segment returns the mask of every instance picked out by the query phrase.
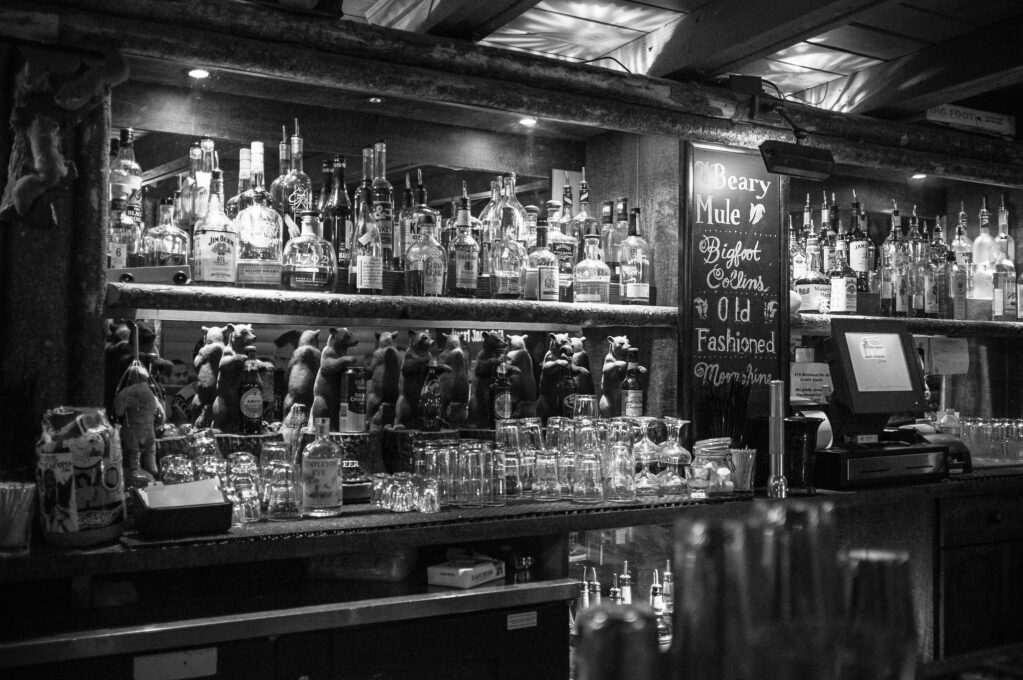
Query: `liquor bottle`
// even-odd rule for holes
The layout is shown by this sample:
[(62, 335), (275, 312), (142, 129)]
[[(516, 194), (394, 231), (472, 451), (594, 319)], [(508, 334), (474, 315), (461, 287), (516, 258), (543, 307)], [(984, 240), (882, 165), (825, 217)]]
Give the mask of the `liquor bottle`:
[(358, 294), (383, 294), (383, 254), (379, 231), (373, 217), (371, 188), (361, 185), (358, 190), (359, 199), (356, 205), (356, 220), (353, 245), (354, 265), (350, 270), (350, 280)]
[(446, 294), (446, 273), (447, 259), (445, 251), (436, 238), (437, 221), (432, 214), (424, 212), (418, 217), (418, 238), (413, 241), (406, 252), (405, 263), (406, 268), (405, 277), (407, 295), (415, 296), (438, 297)]
[[(910, 268), (910, 278), (912, 285), (911, 290), (909, 316), (920, 318), (934, 318), (936, 314), (936, 304), (933, 309), (929, 309), (927, 301), (928, 296), (933, 296), (934, 285), (930, 260), (925, 256), (917, 258)], [(917, 251), (921, 252), (918, 246)], [(912, 253), (912, 241), (911, 246)]]
[(855, 272), (846, 264), (844, 252), (836, 249), (834, 266), (829, 273), (830, 289), (830, 314), (857, 314), (857, 277)]
[(513, 173), (503, 178), (503, 191), (499, 206), (501, 233), (503, 239), (510, 228), (513, 238), (525, 244), (528, 239), (527, 215), (524, 208), (516, 196), (516, 177)]
[(280, 276), (283, 287), (288, 290), (330, 292), (335, 289), (337, 273), (336, 256), (332, 243), (317, 236), (319, 220), (316, 210), (303, 210), (298, 215), (301, 222), (301, 235), (289, 240), (283, 251), (283, 264)]
[(664, 609), (665, 615), (672, 615), (674, 608), (674, 589), (673, 574), (671, 571), (671, 560), (668, 558), (661, 580), (662, 586)]
[(623, 604), (622, 597), (622, 591), (619, 585), (619, 578), (617, 574), (612, 574), (612, 584), (609, 590), (609, 599), (612, 605), (619, 605)]
[(160, 200), (158, 220), (157, 224), (144, 232), (142, 249), (145, 266), (183, 266), (187, 264), (189, 254), (191, 250), (191, 240), (187, 233), (176, 225), (174, 211), (174, 200), (169, 198)]
[[(584, 234), (588, 231), (589, 225), (593, 224), (599, 229), (596, 217), (590, 212), (590, 195), (587, 181), (585, 177), (585, 167), (582, 167), (582, 177), (579, 183), (579, 205), (578, 210), (571, 218), (568, 230), (564, 232), (570, 235), (577, 243), (582, 243)], [(568, 205), (570, 211), (572, 201), (571, 188), (568, 184), (568, 178), (566, 173), (566, 180), (567, 193), (563, 193), (563, 206), (562, 221), (569, 216), (565, 211), (565, 206)], [(615, 266), (617, 266), (617, 248), (613, 251)], [(606, 256), (610, 251), (602, 245), (602, 249)], [(561, 226), (564, 231), (564, 221)]]
[(830, 309), (831, 284), (829, 278), (821, 269), (819, 262), (821, 256), (820, 252), (812, 251), (803, 277), (795, 281), (793, 289), (800, 295), (801, 302), (799, 313), (828, 313)]
[(558, 260), (559, 300), (565, 302), (571, 302), (572, 270), (577, 260), (579, 248), (578, 244), (572, 236), (562, 230), (563, 225), (559, 220), (561, 205), (558, 201), (546, 201), (546, 210), (548, 230), (547, 237), (548, 247)]
[(790, 288), (794, 288), (795, 281), (803, 279), (806, 275), (808, 265), (805, 250), (799, 240), (799, 236), (790, 214), (789, 219), (789, 245), (788, 249), (789, 253), (790, 271)]
[(986, 196), (982, 198), (982, 204), (979, 214), (979, 229), (978, 234), (972, 244), (972, 264), (992, 263), (994, 240), (990, 232), (990, 214), (987, 207), (987, 200)]
[[(405, 245), (405, 252), (419, 236), (416, 232), (414, 206), (415, 208), (415, 198), (412, 190), (410, 173), (406, 172), (404, 178), (405, 180), (402, 192), (402, 206), (395, 219), (395, 231), (401, 233), (401, 238)], [(402, 253), (402, 257), (405, 257), (405, 253)]]
[(129, 216), (141, 226), (143, 222), (142, 203), (142, 171), (135, 159), (133, 146), (134, 132), (133, 128), (125, 128), (120, 130), (120, 138), (116, 162), (110, 167), (110, 198), (125, 198), (125, 209)]
[(569, 418), (573, 416), (573, 412), (575, 395), (578, 391), (576, 382), (573, 376), (573, 367), (566, 362), (561, 368), (554, 387), (555, 396), (555, 400), (558, 406), (557, 411), (552, 415), (556, 415)]
[[(522, 298), (529, 256), (525, 248), (517, 236), (520, 232), (517, 222), (511, 219), (502, 220), (500, 239), (494, 243), (491, 260), (491, 291), (494, 298), (513, 299)], [(501, 210), (507, 198), (506, 194), (501, 200)]]
[(523, 291), (524, 299), (555, 302), (559, 300), (559, 264), (558, 259), (548, 247), (548, 226), (545, 220), (536, 227), (536, 244), (528, 256), (527, 261)]
[(1014, 238), (1009, 234), (1008, 225), (1008, 211), (1005, 204), (1005, 195), (1001, 194), (1000, 204), (998, 212), (998, 235), (996, 239), (1006, 240), (1005, 251), (1008, 259), (1014, 262), (1016, 254)]
[(894, 317), (906, 317), (910, 315), (911, 303), (911, 296), (910, 269), (907, 264), (906, 259), (900, 250), (891, 264), (893, 268), (892, 286), (893, 302), (892, 309)]
[[(477, 283), (479, 268), (479, 246), (471, 234), (470, 207), (466, 182), (462, 182), (462, 195), (458, 202), (456, 222), (457, 235), (448, 248), (447, 287), (449, 294), (458, 297), (475, 297), (477, 292)], [(495, 265), (495, 275), (498, 280), (498, 293), (509, 293), (508, 289), (501, 287), (504, 272), (499, 272)], [(516, 296), (521, 289), (515, 290)], [(521, 249), (521, 244), (517, 244)]]
[(316, 197), (316, 203), (314, 207), (319, 215), (323, 215), (325, 210), (326, 205), (329, 200), (332, 190), (333, 182), (333, 164), (332, 160), (328, 158), (323, 160), (321, 164), (321, 181), (320, 188)]
[(632, 604), (633, 599), (632, 586), (632, 580), (628, 561), (626, 560), (623, 565), (622, 572), (619, 577), (619, 582), (621, 590), (623, 604)]
[(235, 223), (239, 241), (236, 284), (242, 287), (279, 288), (282, 284), (282, 244), (284, 228), (282, 218), (271, 206), (272, 195), (264, 189), (264, 147), (262, 141), (253, 141), (250, 146), (250, 157), (252, 185), (244, 201), (249, 204), (238, 213)]
[(110, 169), (110, 176), (108, 180), (108, 202), (113, 199), (113, 170), (116, 166), (119, 149), (119, 136), (109, 138), (109, 147), (108, 166)]
[(208, 203), (204, 214), (196, 223), (193, 239), (193, 265), (192, 278), (194, 282), (209, 285), (233, 285), (236, 280), (236, 270), (239, 236), (234, 224), (223, 212), (222, 201), (223, 184), (222, 171), (216, 168), (211, 174)]
[(387, 168), (386, 163), (386, 143), (383, 139), (373, 144), (374, 169), (372, 184), (372, 208), (375, 221), (379, 230), (385, 269), (390, 270), (400, 271), (406, 244), (399, 241), (403, 235), (395, 232), (393, 223), (394, 201), (393, 187), (386, 177)]
[(338, 267), (350, 267), (353, 229), (352, 207), (345, 184), (346, 161), (342, 155), (334, 155), (331, 166), (331, 189), (321, 214), (321, 221), (324, 240), (330, 242), (335, 250)]
[(951, 318), (959, 320), (966, 319), (966, 303), (968, 288), (968, 275), (965, 267), (959, 264), (958, 257), (954, 251), (950, 251), (947, 259), (946, 274), (948, 284)]
[(644, 415), (644, 392), (639, 367), (639, 353), (637, 348), (630, 347), (627, 351), (627, 371), (621, 385), (621, 400), (622, 416), (629, 417), (639, 417)]
[(539, 208), (534, 205), (526, 205), (524, 208), (526, 212), (526, 230), (527, 234), (526, 239), (523, 243), (528, 253), (536, 244), (536, 230), (539, 219)]
[(672, 633), (671, 622), (665, 615), (664, 607), (663, 590), (659, 581), (658, 570), (654, 569), (653, 580), (650, 589), (649, 600), (649, 604), (654, 613), (659, 647), (662, 652), (666, 652), (670, 648), (672, 640)]
[(495, 421), (507, 420), (513, 418), (513, 403), (510, 380), (507, 374), (507, 365), (506, 361), (500, 361), (495, 370), (495, 375), (490, 386), (490, 398), (491, 402), (489, 411), (491, 418)]
[(955, 254), (957, 264), (961, 267), (967, 267), (971, 264), (973, 251), (972, 242), (968, 235), (968, 230), (967, 215), (964, 202), (961, 202), (961, 208), (958, 217), (956, 228), (955, 236), (950, 246), (951, 251)]
[(938, 430), (943, 434), (949, 434), (958, 437), (961, 433), (961, 421), (954, 409), (948, 408), (943, 415), (938, 424)]
[(284, 182), (291, 169), (291, 149), (286, 130), (286, 126), (282, 125), (282, 138), (278, 146), (279, 171), (278, 176), (274, 179), (269, 188), (271, 196), (271, 207), (280, 214), (283, 215), (285, 211), (285, 205), (287, 201), (283, 191)]
[(256, 358), (256, 347), (250, 345), (245, 347), (247, 358), (244, 363), (238, 387), (240, 414), (240, 435), (257, 435), (262, 434), (263, 418), (263, 387)]
[(994, 240), (994, 269), (993, 286), (994, 290), (992, 319), (1002, 321), (1015, 321), (1017, 317), (1016, 276), (1014, 263), (1008, 256), (1006, 252), (1007, 240), (999, 238)]
[(581, 253), (582, 233), (574, 231), (575, 226), (573, 219), (575, 215), (574, 210), (574, 202), (572, 189), (568, 173), (564, 171), (562, 192), (561, 209), (555, 221), (554, 222), (548, 214), (548, 223), (549, 229), (556, 225), (563, 233), (573, 238), (577, 244), (577, 250), (573, 265), (581, 259)]
[(920, 221), (917, 214), (917, 206), (914, 204), (909, 221), (909, 227), (905, 236), (909, 257), (909, 262), (915, 265), (927, 257), (927, 243), (923, 235), (920, 230)]
[[(614, 205), (614, 213), (610, 221), (605, 221), (602, 208), (601, 241), (601, 249), (605, 260), (611, 272), (611, 281), (620, 282), (620, 244), (628, 236), (628, 197), (618, 197)], [(587, 232), (583, 231), (582, 236)]]
[(924, 258), (920, 264), (928, 269), (924, 278), (924, 318), (941, 318), (942, 310), (942, 297), (947, 298), (947, 282), (943, 282), (943, 267), (928, 258)]
[(891, 214), (890, 231), (882, 243), (881, 248), (881, 266), (886, 265), (901, 257), (902, 239), (903, 239), (901, 217), (896, 203), (893, 199), (892, 203), (893, 207)]
[(174, 214), (175, 226), (189, 234), (193, 226), (189, 217), (189, 211), (188, 196), (186, 192), (183, 188), (187, 179), (187, 174), (182, 174), (178, 176), (179, 184), (179, 189), (175, 191), (173, 195), (174, 207)]
[(649, 304), (650, 298), (650, 252), (648, 243), (641, 233), (640, 223), (641, 209), (637, 207), (632, 209), (629, 219), (628, 236), (621, 243), (619, 248), (620, 258), (619, 268), (622, 287), (621, 302), (625, 304)]
[(842, 222), (838, 205), (836, 202), (835, 195), (833, 192), (831, 201), (832, 207), (832, 220), (836, 227), (835, 250), (843, 252), (847, 263), (849, 254), (849, 240), (847, 231), (844, 222)]
[[(449, 206), (449, 215), (443, 222), (441, 230), (440, 241), (445, 250), (448, 250), (458, 233), (457, 224), (458, 204), (457, 197), (452, 196)], [(502, 190), (502, 201), (503, 199), (503, 188)], [(503, 230), (499, 233), (503, 234)]]
[(492, 264), (491, 259), (494, 246), (501, 234), (500, 223), (500, 215), (498, 208), (501, 198), (501, 178), (497, 176), (496, 180), (490, 182), (490, 200), (480, 212), (479, 218), (482, 225), (483, 237), (480, 244), (481, 250), (481, 273), (489, 277), (492, 273)]
[(296, 117), (295, 122), (295, 130), (290, 140), (291, 168), (281, 184), (281, 192), (283, 200), (283, 208), (281, 212), (284, 224), (284, 228), (282, 238), (285, 245), (290, 238), (297, 237), (300, 233), (300, 222), (299, 213), (312, 207), (314, 198), (311, 178), (304, 172), (303, 161), (303, 150), (304, 144), (300, 132), (299, 123)]
[(819, 234), (819, 241), (822, 255), (821, 262), (821, 266), (822, 274), (830, 271), (832, 260), (836, 246), (836, 242), (837, 232), (835, 231), (833, 221), (837, 224), (837, 215), (833, 215), (832, 206), (829, 204), (826, 192), (822, 192), (821, 222)]
[(182, 194), (182, 209), (179, 219), (179, 227), (191, 232), (197, 219), (196, 212), (195, 199), (197, 176), (201, 163), (202, 152), (199, 141), (195, 139), (190, 146), (189, 153), (189, 169), (187, 173), (179, 177), (179, 189)]
[(856, 274), (858, 282), (857, 291), (866, 290), (869, 286), (869, 272), (873, 270), (873, 263), (870, 256), (871, 242), (862, 227), (865, 222), (865, 216), (861, 211), (861, 206), (857, 199), (854, 190), (851, 214), (851, 218), (853, 227), (849, 236), (849, 266)]
[(118, 269), (134, 266), (135, 254), (137, 250), (137, 224), (126, 212), (126, 198), (120, 197), (111, 201), (107, 235), (107, 268)]
[(247, 206), (252, 197), (250, 193), (247, 197), (246, 195), (251, 186), (251, 150), (247, 148), (243, 148), (239, 150), (239, 161), (238, 192), (227, 200), (225, 207), (225, 213), (231, 220), (235, 219), (241, 210)]
[(441, 385), (439, 379), (440, 370), (436, 358), (431, 356), (428, 363), (427, 370), (419, 396), (415, 418), (419, 430), (434, 432), (441, 429), (442, 406), (441, 395)]
[(602, 601), (601, 586), (596, 567), (592, 567), (592, 579), (589, 583), (590, 599), (591, 606), (600, 606)]
[(342, 455), (338, 446), (329, 439), (329, 418), (314, 418), (314, 441), (307, 445), (302, 453), (302, 514), (306, 517), (331, 517), (340, 515), (342, 510)]
[(1023, 320), (1023, 293), (1023, 270), (1017, 275), (1016, 284), (1016, 320)]
[(940, 215), (935, 218), (935, 222), (929, 249), (929, 256), (932, 262), (940, 268), (944, 268), (949, 250), (949, 247), (945, 240), (945, 231), (946, 215)]
[(215, 156), (214, 141), (207, 136), (200, 139), (200, 156), (198, 165), (195, 175), (195, 183), (192, 188), (194, 212), (194, 219), (196, 223), (204, 217), (209, 205), (212, 174), (214, 169), (218, 167)]
[(813, 212), (810, 194), (807, 192), (803, 213), (801, 237), (807, 256), (808, 262), (812, 251), (820, 252), (820, 241), (817, 232), (813, 223)]
[(610, 302), (610, 269), (603, 259), (600, 247), (600, 235), (598, 231), (596, 222), (590, 222), (587, 227), (588, 231), (584, 234), (584, 258), (573, 267), (573, 297), (575, 303), (595, 303), (606, 304)]

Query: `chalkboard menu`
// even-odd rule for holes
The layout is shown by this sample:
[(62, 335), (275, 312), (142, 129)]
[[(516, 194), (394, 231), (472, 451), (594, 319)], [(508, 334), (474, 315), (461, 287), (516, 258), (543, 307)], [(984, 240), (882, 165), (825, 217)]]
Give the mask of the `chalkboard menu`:
[(681, 382), (685, 409), (692, 421), (695, 439), (737, 433), (745, 417), (767, 415), (768, 381), (781, 377), (788, 346), (785, 318), (788, 308), (779, 176), (767, 172), (759, 153), (691, 144), (687, 146), (687, 225), (681, 277), (685, 283), (679, 304), (684, 336)]

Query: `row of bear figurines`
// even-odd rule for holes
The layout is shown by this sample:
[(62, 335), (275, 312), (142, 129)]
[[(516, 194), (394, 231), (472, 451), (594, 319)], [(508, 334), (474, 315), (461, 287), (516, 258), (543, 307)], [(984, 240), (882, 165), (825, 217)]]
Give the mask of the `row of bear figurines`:
[[(288, 364), (288, 386), (283, 413), (289, 413), (293, 404), (304, 404), (314, 417), (330, 417), (332, 430), (337, 431), (342, 376), (351, 366), (367, 366), (367, 421), (373, 426), (415, 427), (419, 398), (431, 359), (436, 359), (441, 384), (442, 418), (449, 427), (492, 428), (493, 424), (489, 392), (500, 362), (506, 363), (512, 398), (512, 418), (560, 415), (562, 407), (555, 395), (557, 382), (565, 370), (570, 370), (575, 394), (595, 394), (594, 385), (581, 338), (572, 338), (566, 333), (550, 333), (538, 380), (535, 376), (531, 355), (526, 346), (527, 336), (484, 331), (482, 347), (471, 367), (459, 333), (443, 334), (437, 342), (429, 331), (408, 331), (408, 349), (398, 346), (399, 332), (376, 332), (376, 347), (364, 360), (347, 353), (358, 342), (349, 330), (331, 328), (324, 348), (319, 347), (319, 330), (302, 331)], [(237, 432), (241, 422), (237, 391), (244, 359), (244, 347), (255, 342), (255, 333), (249, 324), (235, 324), (222, 327), (204, 327), (205, 343), (194, 358), (197, 380), (191, 415), (199, 426), (211, 426), (226, 432)], [(620, 385), (625, 376), (628, 337), (610, 335), (601, 378), (600, 414), (606, 417), (620, 414)], [(260, 361), (261, 371), (273, 371), (273, 365)]]

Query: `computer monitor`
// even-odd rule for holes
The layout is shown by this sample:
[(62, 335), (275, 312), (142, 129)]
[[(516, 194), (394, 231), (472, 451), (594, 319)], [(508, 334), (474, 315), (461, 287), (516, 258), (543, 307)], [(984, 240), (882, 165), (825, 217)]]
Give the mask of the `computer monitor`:
[(923, 370), (913, 340), (904, 323), (895, 320), (847, 319), (831, 318), (831, 336), (825, 344), (832, 375), (833, 388), (831, 418), (836, 444), (866, 444), (878, 441), (890, 416), (894, 413), (921, 412), (925, 410)]

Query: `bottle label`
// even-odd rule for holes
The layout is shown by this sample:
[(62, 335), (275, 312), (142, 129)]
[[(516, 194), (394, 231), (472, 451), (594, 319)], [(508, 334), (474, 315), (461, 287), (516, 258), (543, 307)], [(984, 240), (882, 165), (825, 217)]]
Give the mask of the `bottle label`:
[(510, 419), (513, 413), (512, 402), (512, 394), (508, 391), (502, 391), (495, 396), (494, 401), (494, 418), (501, 420)]
[(1004, 296), (1002, 290), (996, 289), (993, 297), (992, 312), (992, 318), (995, 320), (1000, 320), (1004, 314)]
[(904, 277), (899, 277), (893, 284), (895, 291), (895, 311), (898, 313), (906, 313), (908, 309), (908, 299), (906, 287), (906, 281)]
[(953, 318), (961, 320), (966, 318), (966, 306), (967, 284), (966, 276), (961, 272), (953, 277), (951, 294), (953, 303)]
[(626, 283), (624, 289), (625, 299), (630, 300), (636, 300), (649, 301), (649, 291), (650, 287), (648, 283)]
[(239, 285), (270, 286), (280, 286), (282, 265), (278, 263), (259, 260), (243, 260), (238, 262), (236, 282)]
[[(288, 288), (298, 290), (313, 290), (322, 291), (330, 287), (332, 279), (332, 270), (325, 268), (310, 267), (308, 268), (299, 268), (297, 267), (286, 271), (287, 278), (286, 279)], [(240, 272), (241, 265), (239, 265), (239, 278)]]
[(558, 301), (559, 297), (559, 275), (557, 266), (540, 266), (537, 270), (538, 299), (541, 301)]
[(1017, 292), (1015, 286), (1008, 280), (1003, 290), (1003, 314), (1005, 319), (1010, 320), (1015, 319), (1017, 315)]
[(294, 215), (300, 211), (309, 209), (309, 202), (310, 194), (309, 187), (297, 182), (287, 197), (287, 201), (290, 208), (290, 212)]
[(845, 305), (847, 313), (856, 314), (858, 310), (857, 285), (857, 280), (855, 276), (848, 276), (845, 278), (846, 286)]
[(465, 248), (457, 247), (455, 254), (455, 284), (457, 288), (475, 290), (477, 286), (477, 282), (479, 262), (478, 258), (471, 248)]
[(892, 298), (893, 294), (893, 283), (889, 280), (884, 280), (881, 284), (880, 295), (882, 299), (888, 299)]
[(830, 271), (833, 265), (835, 249), (832, 245), (828, 245), (822, 248), (822, 258), (823, 264), (822, 268), (824, 272)]
[(622, 415), (628, 417), (637, 417), (643, 415), (643, 392), (640, 390), (622, 390)]
[(559, 273), (564, 274), (571, 275), (573, 267), (575, 262), (576, 248), (574, 244), (566, 241), (556, 241), (549, 245), (550, 249), (558, 259), (559, 265)]
[(243, 417), (250, 419), (261, 420), (263, 411), (263, 396), (262, 385), (255, 387), (251, 387), (242, 393), (239, 403)]
[(807, 269), (807, 263), (805, 258), (800, 253), (792, 258), (791, 265), (791, 273), (794, 281), (806, 277)]
[(438, 296), (442, 295), (445, 270), (445, 264), (440, 260), (429, 259), (425, 262), (422, 270), (424, 295), (434, 296)]
[(937, 286), (933, 276), (927, 274), (924, 278), (924, 301), (923, 299), (924, 311), (927, 314), (936, 314), (938, 311), (938, 305)]
[(359, 255), (357, 259), (358, 261), (357, 279), (356, 288), (363, 290), (383, 290), (383, 262), (382, 257), (370, 255)]
[(332, 458), (312, 459), (304, 456), (302, 466), (303, 502), (303, 509), (336, 508), (342, 504), (341, 489), (341, 457)]
[(522, 292), (524, 299), (533, 300), (538, 299), (538, 289), (539, 273), (537, 268), (526, 267), (524, 271)]
[(850, 243), (850, 268), (859, 273), (865, 273), (870, 270), (869, 261), (869, 244), (867, 240), (857, 240)]
[(108, 268), (127, 268), (127, 258), (128, 244), (110, 240), (108, 243)]
[(235, 283), (236, 277), (237, 235), (227, 232), (207, 232), (196, 236), (199, 243), (198, 251), (195, 260), (196, 270), (193, 274), (196, 280), (223, 283)]
[(832, 313), (846, 313), (847, 311), (845, 278), (839, 277), (830, 279), (830, 301), (831, 299), (830, 309)]

